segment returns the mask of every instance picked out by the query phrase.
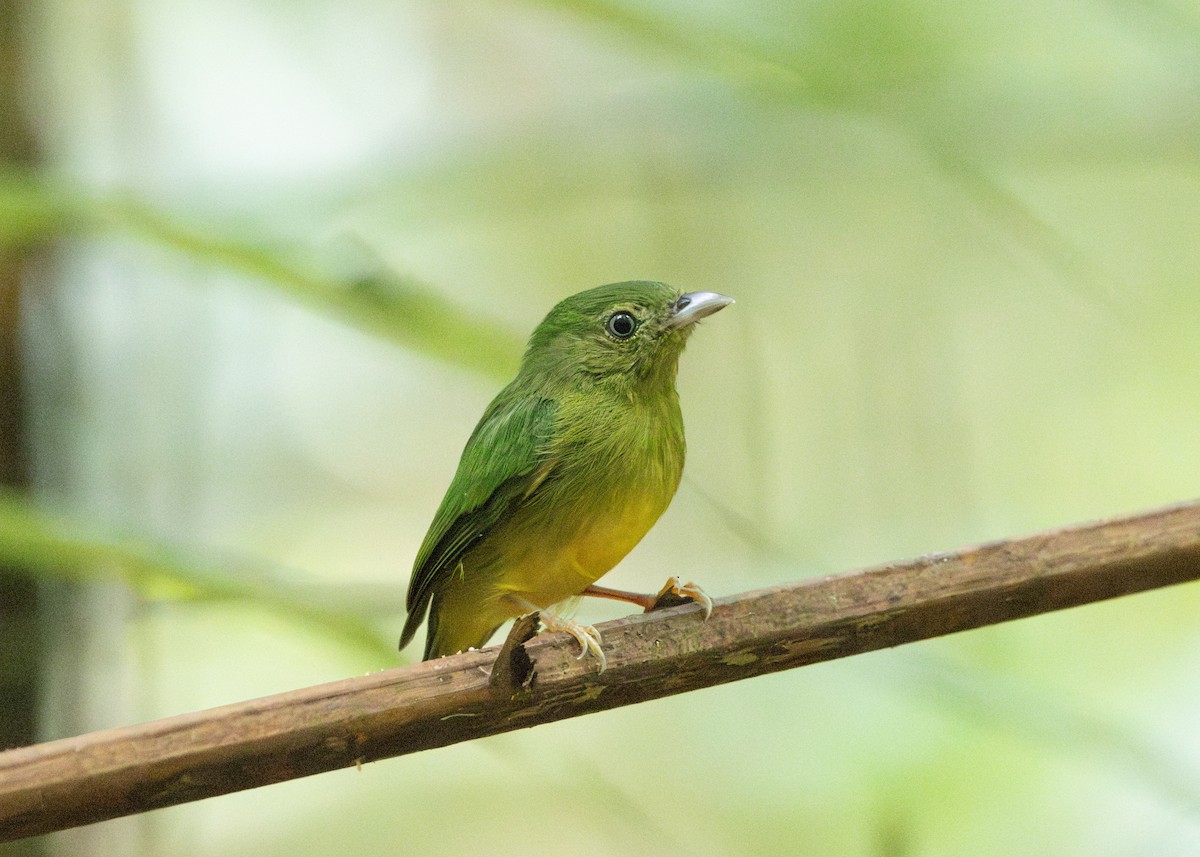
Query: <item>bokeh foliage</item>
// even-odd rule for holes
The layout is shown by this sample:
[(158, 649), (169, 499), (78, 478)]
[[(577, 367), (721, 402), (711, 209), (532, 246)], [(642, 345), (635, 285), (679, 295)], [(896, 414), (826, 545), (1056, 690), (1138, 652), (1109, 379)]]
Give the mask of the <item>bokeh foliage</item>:
[[(108, 636), (47, 617), (62, 646), (82, 633), (108, 661), (78, 663), (73, 678), (93, 696), (113, 695), (112, 663), (128, 698), (91, 728), (212, 705), (390, 665), (408, 565), (473, 422), (514, 363), (523, 336), (559, 296), (600, 282), (643, 276), (734, 294), (737, 306), (704, 325), (685, 355), (680, 382), (691, 452), (684, 487), (661, 524), (609, 580), (645, 590), (681, 570), (719, 594), (1192, 497), (1200, 480), (1197, 319), (1200, 308), (1200, 9), (1181, 3), (588, 2), (100, 3), (83, 12), (61, 0), (47, 4), (28, 34), (42, 63), (35, 93), (50, 156), (46, 170), (0, 175), (0, 239), (9, 249), (52, 247), (31, 281), (27, 320), (38, 502), (2, 498), (0, 547), (35, 573), (124, 579), (126, 609), (95, 620)], [(1186, 587), (874, 655), (155, 814), (120, 830), (130, 853), (518, 853), (541, 845), (586, 854), (1196, 854), (1196, 587)], [(583, 605), (588, 620), (614, 615), (607, 606)]]

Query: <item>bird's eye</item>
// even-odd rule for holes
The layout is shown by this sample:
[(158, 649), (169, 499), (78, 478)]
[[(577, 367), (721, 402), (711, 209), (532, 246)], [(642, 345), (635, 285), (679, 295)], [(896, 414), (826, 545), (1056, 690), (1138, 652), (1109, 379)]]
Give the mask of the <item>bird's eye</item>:
[(631, 313), (624, 311), (618, 311), (609, 317), (605, 326), (609, 334), (618, 339), (622, 340), (627, 339), (633, 335), (637, 328), (637, 321)]

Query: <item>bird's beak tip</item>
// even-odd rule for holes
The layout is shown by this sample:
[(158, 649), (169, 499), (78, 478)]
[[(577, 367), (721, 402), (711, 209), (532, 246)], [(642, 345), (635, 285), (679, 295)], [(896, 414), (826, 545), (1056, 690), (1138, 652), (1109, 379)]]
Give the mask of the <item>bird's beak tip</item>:
[(688, 326), (734, 303), (733, 298), (713, 292), (701, 291), (683, 294), (675, 303), (669, 325), (676, 328)]

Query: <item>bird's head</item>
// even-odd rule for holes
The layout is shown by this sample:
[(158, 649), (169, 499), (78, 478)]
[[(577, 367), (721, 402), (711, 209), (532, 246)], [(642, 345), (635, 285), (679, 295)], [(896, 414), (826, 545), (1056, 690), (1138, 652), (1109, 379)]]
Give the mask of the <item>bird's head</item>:
[(711, 292), (684, 293), (663, 283), (651, 281), (630, 281), (600, 286), (568, 297), (554, 307), (532, 335), (523, 363), (523, 372), (548, 373), (569, 372), (573, 377), (639, 384), (655, 379), (673, 381), (678, 358), (696, 322), (734, 302), (731, 298)]

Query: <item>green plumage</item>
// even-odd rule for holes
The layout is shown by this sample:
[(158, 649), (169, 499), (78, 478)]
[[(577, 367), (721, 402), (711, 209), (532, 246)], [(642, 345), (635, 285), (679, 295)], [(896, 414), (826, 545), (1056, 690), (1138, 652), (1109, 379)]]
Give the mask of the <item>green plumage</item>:
[(534, 607), (542, 609), (581, 592), (619, 561), (645, 534), (669, 504), (682, 472), (685, 451), (682, 419), (674, 386), (678, 359), (695, 321), (732, 301), (709, 292), (684, 295), (661, 282), (635, 281), (598, 287), (562, 300), (533, 332), (517, 377), (491, 402), (467, 443), (455, 475), (417, 555), (407, 598), (408, 615), (399, 646), (408, 645), (428, 610), (429, 626), (425, 659), (483, 645), (501, 623)]

